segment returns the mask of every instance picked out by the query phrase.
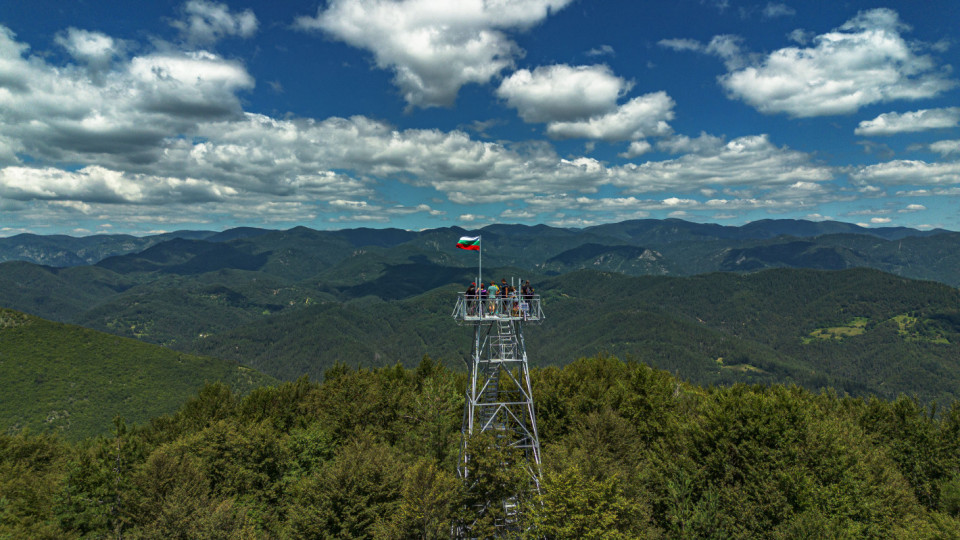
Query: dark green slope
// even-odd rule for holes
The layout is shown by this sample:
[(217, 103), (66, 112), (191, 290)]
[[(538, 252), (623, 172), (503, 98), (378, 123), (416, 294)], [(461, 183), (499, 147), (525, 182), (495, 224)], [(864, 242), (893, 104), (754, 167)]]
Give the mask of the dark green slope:
[(820, 241), (823, 245), (844, 246), (854, 250), (860, 254), (860, 259), (855, 261), (855, 265), (875, 268), (883, 271), (918, 279), (933, 280), (960, 287), (960, 233), (952, 232), (942, 232), (934, 235), (910, 237), (886, 241), (858, 236), (834, 235), (823, 237)]
[[(606, 236), (633, 243), (640, 243), (657, 244), (668, 241), (706, 240), (757, 238), (758, 234), (749, 234), (741, 231), (739, 227), (689, 222), (678, 219), (657, 220), (653, 219), (641, 219), (600, 225), (586, 228), (585, 230), (601, 236)], [(762, 233), (761, 237), (768, 236)]]
[(914, 236), (925, 236), (938, 234), (946, 231), (939, 229), (924, 231), (903, 227), (863, 227), (854, 224), (832, 221), (813, 221), (786, 219), (775, 220), (765, 219), (748, 223), (740, 227), (742, 233), (751, 238), (771, 238), (781, 236), (806, 237), (813, 237), (838, 234), (849, 234), (873, 236), (890, 240), (894, 240)]
[[(550, 320), (539, 327), (531, 327), (527, 341), (532, 361), (537, 365), (564, 365), (567, 355), (613, 354), (653, 364), (700, 384), (720, 384), (737, 382), (756, 383), (796, 383), (811, 387), (827, 385), (849, 387), (854, 381), (816, 379), (800, 366), (788, 360), (784, 361), (768, 346), (742, 339), (657, 311), (641, 309), (608, 309), (601, 306), (564, 303), (552, 303)], [(748, 364), (756, 369), (741, 369)]]
[(348, 257), (356, 249), (349, 241), (330, 231), (317, 231), (304, 227), (298, 227), (285, 231), (272, 231), (254, 238), (230, 243), (239, 249), (247, 250), (253, 253), (266, 255), (267, 259), (260, 271), (288, 280), (297, 281), (310, 278)]
[(665, 275), (675, 273), (675, 264), (656, 251), (637, 246), (611, 246), (591, 243), (587, 243), (554, 256), (536, 268), (542, 272), (555, 275), (575, 270), (588, 269), (634, 275)]
[(680, 220), (637, 220), (591, 227), (582, 231), (607, 239), (600, 244), (642, 246), (661, 253), (667, 260), (684, 262), (671, 270), (677, 275), (689, 275), (718, 271), (748, 272), (781, 267), (828, 269), (868, 267), (916, 279), (932, 279), (955, 286), (960, 285), (960, 233), (941, 230), (925, 231), (897, 227), (872, 229), (836, 222), (812, 222), (792, 220), (763, 220), (738, 227), (691, 223)]
[(208, 334), (217, 333), (248, 322), (259, 321), (271, 314), (287, 309), (293, 309), (332, 298), (329, 294), (263, 273), (238, 270), (222, 270), (193, 276), (164, 275), (151, 282), (141, 284), (114, 296), (96, 307), (80, 313), (72, 322), (100, 330), (167, 346), (178, 346)]
[(267, 258), (262, 254), (255, 254), (235, 247), (229, 244), (199, 240), (174, 239), (153, 246), (139, 253), (112, 257), (100, 261), (97, 266), (119, 273), (126, 274), (141, 272), (155, 272), (185, 275), (198, 274), (227, 268), (246, 270), (256, 270), (265, 264)]
[(368, 246), (389, 247), (397, 245), (411, 240), (417, 237), (418, 233), (400, 229), (390, 228), (382, 229), (359, 228), (355, 229), (348, 229), (334, 232), (335, 235), (349, 241), (353, 246), (358, 247)]
[[(545, 282), (540, 290), (550, 300), (548, 313), (560, 312), (551, 319), (546, 342), (563, 341), (568, 332), (584, 332), (566, 310), (577, 309), (585, 326), (595, 316), (608, 322), (595, 331), (611, 351), (635, 356), (699, 382), (730, 381), (731, 373), (756, 380), (800, 383), (808, 387), (831, 386), (857, 394), (870, 393), (891, 398), (902, 392), (945, 403), (960, 397), (960, 291), (938, 283), (910, 280), (872, 270), (858, 269), (835, 272), (782, 269), (745, 275), (720, 273), (684, 278), (631, 277), (591, 272), (576, 272)], [(724, 358), (714, 369), (692, 373), (664, 352), (651, 356), (650, 350), (662, 350), (671, 344), (685, 356)], [(651, 313), (688, 326), (667, 329), (655, 322), (636, 323), (638, 313)], [(719, 333), (725, 340), (711, 339), (712, 332)]]
[(811, 238), (825, 235), (842, 234), (864, 235), (887, 239), (897, 239), (914, 236), (925, 236), (938, 234), (945, 231), (941, 229), (923, 231), (902, 227), (891, 227), (869, 228), (847, 223), (832, 221), (813, 221), (786, 219), (775, 220), (767, 219), (754, 221), (741, 226), (729, 226), (707, 223), (695, 223), (673, 218), (661, 220), (653, 219), (632, 220), (589, 227), (582, 230), (605, 236), (609, 236), (634, 242), (657, 243), (668, 239), (672, 241), (715, 239), (740, 240), (755, 240), (770, 239), (786, 236), (798, 238)]
[[(929, 279), (956, 286), (960, 284), (960, 233), (942, 232), (938, 234), (890, 239), (861, 234), (834, 234), (804, 239), (786, 237), (750, 242), (736, 246), (732, 245), (701, 256), (700, 267), (714, 271), (751, 272), (767, 268), (784, 267), (824, 269), (836, 269), (867, 267), (916, 279)], [(666, 248), (668, 253), (675, 248)]]
[(337, 263), (354, 251), (354, 245), (334, 232), (313, 230), (305, 227), (297, 227), (286, 231), (273, 231), (254, 229), (236, 229), (202, 240), (196, 240), (175, 238), (152, 246), (138, 253), (109, 257), (97, 263), (97, 266), (123, 274), (147, 274), (152, 273), (192, 275), (227, 269), (265, 272), (278, 278), (297, 280), (308, 278)]
[(175, 411), (205, 383), (220, 381), (243, 393), (260, 386), (274, 383), (273, 379), (251, 369), (228, 361), (185, 354), (130, 339), (122, 338), (75, 326), (51, 322), (8, 309), (0, 309), (0, 385), (3, 389), (0, 405), (0, 432), (15, 432), (27, 429), (35, 433), (53, 433), (74, 439), (109, 433), (113, 429), (112, 419), (118, 415), (133, 423), (141, 423), (153, 417)]
[(252, 227), (236, 227), (213, 235), (206, 238), (205, 239), (212, 242), (224, 242), (239, 239), (254, 238), (273, 231), (272, 230)]
[[(364, 285), (382, 279), (389, 274), (397, 275), (395, 268), (414, 265), (418, 268), (410, 267), (411, 271), (402, 277), (403, 281), (414, 285), (421, 277), (430, 280), (429, 271), (436, 270), (446, 272), (449, 267), (457, 267), (459, 271), (470, 273), (471, 269), (465, 263), (476, 263), (476, 255), (468, 256), (464, 250), (456, 250), (465, 256), (458, 257), (456, 253), (427, 249), (412, 243), (389, 248), (373, 246), (355, 249), (350, 255), (314, 277), (317, 282), (332, 289), (341, 290)], [(414, 294), (419, 294), (429, 287), (420, 286)], [(387, 277), (387, 282), (396, 279)]]
[[(643, 361), (697, 383), (798, 383), (810, 388), (832, 387), (857, 395), (874, 394), (892, 398), (902, 392), (945, 403), (960, 396), (960, 291), (940, 284), (909, 280), (881, 272), (859, 269), (836, 272), (778, 269), (748, 275), (719, 273), (685, 278), (624, 275), (591, 271), (574, 272), (536, 283), (548, 319), (540, 326), (528, 326), (526, 335), (531, 362), (536, 365), (565, 364), (570, 358), (603, 352)], [(317, 377), (335, 362), (366, 366), (416, 363), (424, 353), (457, 367), (469, 352), (472, 335), (468, 327), (457, 327), (450, 315), (459, 285), (451, 285), (393, 302), (372, 298), (344, 303), (331, 303), (284, 313), (193, 342), (196, 351), (241, 361), (280, 378), (293, 379), (304, 373)]]
[(795, 240), (768, 245), (725, 250), (718, 269), (722, 271), (747, 272), (776, 267), (806, 268), (828, 270), (838, 270), (855, 266), (850, 262), (858, 256), (845, 246), (820, 246), (815, 241)]
[(458, 327), (450, 316), (456, 292), (463, 287), (445, 286), (408, 299), (388, 302), (369, 297), (345, 303), (329, 302), (284, 313), (195, 341), (192, 347), (195, 351), (241, 362), (282, 379), (293, 380), (305, 374), (320, 380), (324, 372), (338, 362), (354, 366), (374, 367), (401, 363), (409, 366), (416, 365), (425, 354), (442, 359), (451, 367), (462, 368), (461, 358), (468, 357), (472, 334), (468, 329)]
[(153, 245), (175, 238), (203, 239), (212, 236), (214, 232), (200, 231), (177, 231), (170, 233), (141, 237), (120, 234), (114, 235), (96, 235), (84, 237), (75, 237), (64, 235), (44, 235), (22, 234), (6, 238), (0, 238), (0, 261), (25, 261), (57, 267), (64, 267), (95, 263), (107, 257), (141, 251)]
[(68, 321), (135, 284), (129, 278), (99, 267), (87, 266), (60, 268), (41, 266), (25, 262), (0, 262), (0, 306), (16, 309), (54, 320)]

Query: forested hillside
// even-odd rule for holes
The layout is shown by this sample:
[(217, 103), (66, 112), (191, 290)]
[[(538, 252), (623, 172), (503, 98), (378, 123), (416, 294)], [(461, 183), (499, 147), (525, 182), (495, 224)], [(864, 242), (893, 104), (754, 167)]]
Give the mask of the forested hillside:
[[(449, 367), (459, 367), (471, 344), (470, 331), (456, 327), (449, 316), (456, 296), (473, 277), (476, 269), (460, 265), (477, 257), (443, 244), (399, 247), (352, 247), (351, 240), (370, 242), (374, 233), (352, 237), (300, 228), (283, 232), (259, 231), (231, 239), (229, 245), (176, 239), (142, 252), (104, 260), (98, 265), (55, 269), (22, 263), (0, 263), (0, 301), (27, 312), (173, 348), (184, 352), (226, 358), (289, 381), (306, 373), (317, 379), (337, 361), (353, 366), (412, 365), (425, 353), (444, 360)], [(687, 277), (633, 276), (590, 268), (549, 277), (518, 268), (485, 266), (485, 276), (530, 278), (543, 297), (548, 323), (527, 333), (531, 361), (540, 366), (566, 362), (570, 357), (609, 353), (642, 360), (697, 384), (795, 382), (813, 390), (829, 386), (854, 395), (874, 394), (892, 399), (902, 391), (928, 402), (956, 400), (960, 386), (960, 298), (955, 288), (864, 269), (822, 271), (780, 268), (748, 273), (713, 273)], [(617, 251), (619, 264), (642, 251), (631, 249)], [(940, 238), (920, 236), (917, 242)], [(597, 250), (593, 243), (580, 251)], [(574, 233), (556, 232), (561, 239)]]
[[(640, 360), (699, 384), (735, 383), (796, 383), (812, 389), (829, 387), (856, 395), (877, 395), (892, 399), (902, 392), (930, 401), (950, 402), (960, 395), (960, 291), (940, 284), (908, 280), (868, 269), (834, 272), (780, 269), (745, 275), (719, 273), (686, 278), (630, 276), (589, 271), (571, 273), (537, 282), (547, 319), (541, 326), (526, 326), (525, 337), (533, 365), (564, 364), (571, 355), (582, 356), (607, 353)], [(336, 362), (368, 367), (401, 362), (409, 366), (426, 353), (459, 370), (472, 345), (472, 330), (456, 326), (449, 314), (458, 288), (451, 285), (398, 301), (374, 299), (324, 303), (277, 315), (194, 341), (193, 351), (243, 362), (281, 379), (294, 379), (305, 372), (316, 378)]]
[[(933, 411), (904, 396), (894, 401), (847, 398), (780, 385), (713, 387), (694, 386), (641, 364), (596, 357), (532, 371), (543, 453), (542, 496), (525, 499), (526, 524), (536, 526), (536, 537), (558, 538), (953, 538), (960, 529), (960, 405)], [(239, 397), (222, 385), (208, 386), (174, 415), (157, 418), (140, 428), (119, 422), (111, 436), (76, 443), (35, 435), (0, 435), (0, 537), (29, 538), (131, 537), (248, 538), (277, 537), (446, 538), (455, 519), (470, 519), (465, 502), (517, 490), (520, 476), (509, 472), (487, 476), (479, 491), (465, 492), (455, 475), (465, 377), (425, 358), (414, 371), (396, 367), (356, 371), (341, 365), (329, 372), (321, 385), (302, 379)], [(474, 447), (477, 466), (503, 460), (478, 439)]]
[(142, 237), (119, 234), (105, 234), (83, 237), (75, 237), (64, 235), (48, 235), (22, 234), (0, 239), (0, 261), (24, 261), (57, 267), (65, 267), (92, 264), (110, 256), (141, 251), (153, 245), (175, 238), (189, 238), (198, 239), (215, 237), (216, 233), (205, 231), (180, 231), (176, 232)]
[(24, 431), (59, 435), (71, 441), (108, 433), (113, 429), (113, 419), (119, 415), (134, 423), (142, 423), (153, 417), (174, 412), (205, 383), (224, 382), (243, 395), (254, 388), (276, 382), (272, 378), (233, 362), (181, 353), (131, 339), (114, 336), (75, 326), (51, 322), (11, 310), (0, 309), (0, 383), (2, 390), (0, 401), (0, 433), (14, 433)]

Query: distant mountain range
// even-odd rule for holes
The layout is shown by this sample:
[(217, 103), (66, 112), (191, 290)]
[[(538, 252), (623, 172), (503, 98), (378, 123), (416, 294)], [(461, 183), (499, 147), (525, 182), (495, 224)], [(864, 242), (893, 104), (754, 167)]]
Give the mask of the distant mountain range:
[[(531, 279), (544, 298), (548, 322), (528, 334), (532, 362), (542, 365), (563, 363), (602, 351), (639, 359), (698, 383), (755, 382), (793, 382), (814, 388), (830, 386), (856, 394), (873, 393), (890, 397), (904, 391), (928, 400), (950, 400), (960, 395), (960, 328), (956, 285), (960, 284), (960, 233), (896, 228), (868, 229), (845, 223), (770, 220), (733, 228), (674, 220), (638, 220), (581, 229), (496, 224), (476, 231), (453, 228), (420, 231), (361, 229), (318, 231), (300, 227), (284, 231), (244, 228), (217, 233), (192, 231), (142, 239), (138, 249), (128, 237), (98, 237), (102, 256), (93, 263), (59, 266), (22, 261), (0, 262), (0, 306), (177, 349), (232, 360), (284, 380), (307, 374), (316, 378), (336, 362), (369, 367), (399, 362), (414, 366), (425, 353), (455, 366), (468, 351), (470, 337), (449, 318), (455, 293), (477, 276), (477, 255), (454, 247), (463, 234), (482, 234), (484, 279)], [(43, 260), (90, 257), (91, 240), (21, 236), (0, 240), (0, 253), (12, 242)]]
[(174, 238), (193, 239), (204, 239), (216, 237), (216, 233), (208, 231), (178, 231), (178, 232), (140, 237), (129, 235), (112, 235), (106, 234), (83, 237), (76, 237), (64, 235), (49, 235), (21, 234), (0, 239), (0, 262), (9, 261), (24, 261), (56, 267), (76, 266), (95, 263), (109, 256), (138, 252), (151, 246)]
[(124, 274), (155, 271), (170, 274), (197, 274), (221, 269), (258, 270), (295, 279), (306, 278), (358, 256), (374, 253), (360, 261), (386, 256), (382, 250), (399, 248), (404, 258), (420, 252), (429, 263), (471, 267), (474, 260), (455, 253), (454, 243), (461, 234), (482, 234), (485, 259), (490, 266), (507, 266), (550, 276), (586, 268), (636, 275), (692, 275), (715, 271), (749, 272), (778, 267), (833, 269), (868, 267), (918, 279), (932, 279), (958, 287), (960, 280), (960, 233), (939, 229), (924, 231), (901, 227), (867, 228), (835, 221), (763, 220), (736, 227), (670, 220), (637, 220), (577, 229), (516, 225), (492, 225), (471, 232), (455, 227), (414, 232), (396, 229), (350, 229), (334, 231), (316, 231), (302, 227), (281, 231), (242, 227), (218, 233), (207, 231), (181, 231), (154, 236), (104, 235), (85, 237), (21, 235), (0, 239), (0, 261), (23, 261), (57, 268), (94, 265)]

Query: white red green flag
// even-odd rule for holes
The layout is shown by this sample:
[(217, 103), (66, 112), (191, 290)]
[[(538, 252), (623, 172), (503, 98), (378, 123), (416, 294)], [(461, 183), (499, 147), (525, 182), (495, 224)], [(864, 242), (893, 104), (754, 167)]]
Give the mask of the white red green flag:
[(462, 236), (459, 240), (456, 247), (462, 249), (469, 250), (473, 250), (480, 251), (480, 236), (472, 237)]

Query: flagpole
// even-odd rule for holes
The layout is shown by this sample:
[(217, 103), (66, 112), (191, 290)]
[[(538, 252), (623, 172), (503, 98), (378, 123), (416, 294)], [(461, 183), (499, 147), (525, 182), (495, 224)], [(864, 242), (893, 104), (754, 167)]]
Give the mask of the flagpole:
[(479, 236), (480, 240), (479, 245), (480, 246), (479, 253), (479, 260), (478, 264), (479, 266), (478, 272), (478, 276), (480, 288), (482, 288), (483, 283), (482, 278), (482, 235)]

